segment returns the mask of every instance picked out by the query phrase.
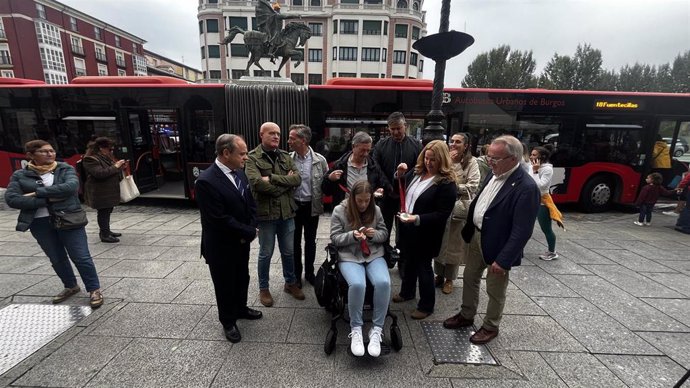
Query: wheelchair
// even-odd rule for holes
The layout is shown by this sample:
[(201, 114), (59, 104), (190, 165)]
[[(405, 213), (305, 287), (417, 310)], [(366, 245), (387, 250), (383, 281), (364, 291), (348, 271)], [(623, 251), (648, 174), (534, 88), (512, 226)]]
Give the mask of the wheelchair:
[[(315, 290), (319, 304), (332, 314), (331, 321), (331, 326), (326, 336), (324, 346), (324, 351), (328, 356), (334, 351), (338, 335), (337, 322), (341, 319), (349, 324), (349, 315), (346, 316), (347, 305), (348, 285), (338, 268), (337, 263), (339, 255), (335, 246), (329, 244), (326, 248), (326, 259), (316, 275)], [(387, 338), (381, 344), (381, 355), (390, 354), (391, 348), (397, 352), (402, 348), (403, 342), (397, 315), (391, 312), (389, 307), (385, 317), (392, 320)], [(373, 295), (374, 287), (367, 278), (364, 306), (364, 312), (373, 310)]]

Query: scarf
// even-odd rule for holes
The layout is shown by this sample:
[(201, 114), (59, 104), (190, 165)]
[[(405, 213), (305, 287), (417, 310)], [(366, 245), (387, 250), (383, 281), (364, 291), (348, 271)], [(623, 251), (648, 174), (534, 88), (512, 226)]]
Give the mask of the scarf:
[(52, 172), (56, 169), (58, 164), (54, 161), (52, 164), (46, 165), (35, 165), (32, 160), (28, 165), (27, 167), (31, 170), (41, 175)]
[(550, 218), (557, 223), (557, 225), (565, 231), (565, 227), (563, 223), (563, 218), (561, 212), (557, 208), (550, 195), (550, 194), (546, 193), (541, 196), (541, 203), (546, 206), (549, 211)]

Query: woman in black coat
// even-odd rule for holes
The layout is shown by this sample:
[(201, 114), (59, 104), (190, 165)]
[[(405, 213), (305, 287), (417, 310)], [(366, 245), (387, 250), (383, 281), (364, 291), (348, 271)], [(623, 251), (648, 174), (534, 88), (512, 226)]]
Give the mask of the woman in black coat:
[(81, 162), (87, 174), (85, 181), (84, 194), (85, 203), (90, 207), (97, 210), (97, 218), (100, 231), (99, 235), (102, 242), (111, 243), (119, 242), (120, 233), (115, 233), (110, 230), (110, 217), (114, 207), (120, 203), (120, 191), (119, 182), (123, 179), (122, 171), (125, 167), (125, 160), (116, 160), (113, 154), (114, 142), (106, 137), (99, 137), (89, 144), (86, 154)]
[[(427, 144), (419, 156), (415, 168), (406, 174), (407, 187), (405, 197), (406, 213), (399, 215), (399, 225), (401, 258), (406, 264), (400, 292), (392, 298), (394, 303), (414, 299), (417, 279), (419, 279), (420, 298), (416, 309), (410, 314), (413, 319), (423, 319), (433, 313), (435, 302), (434, 274), (431, 260), (439, 254), (446, 222), (451, 213), (457, 197), (456, 175), (453, 169), (448, 147), (443, 141), (437, 140)], [(406, 173), (407, 166), (402, 164), (397, 168), (396, 177)]]

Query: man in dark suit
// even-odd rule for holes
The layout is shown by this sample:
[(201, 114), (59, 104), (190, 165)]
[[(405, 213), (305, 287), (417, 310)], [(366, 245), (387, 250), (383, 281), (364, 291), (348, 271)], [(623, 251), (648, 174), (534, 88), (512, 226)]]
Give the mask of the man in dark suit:
[(248, 157), (247, 146), (243, 139), (237, 135), (223, 134), (216, 141), (216, 160), (212, 165), (201, 173), (195, 184), (196, 198), (200, 211), (202, 229), (201, 252), (208, 264), (215, 291), (219, 318), (224, 330), (226, 338), (235, 344), (241, 340), (241, 335), (236, 324), (237, 319), (258, 319), (262, 317), (262, 312), (247, 307), (247, 298), (249, 279), (248, 267), (250, 244), (257, 236), (256, 207), (249, 185), (248, 179), (242, 170)]
[(478, 303), (480, 282), (483, 271), (488, 267), (486, 286), (489, 299), (486, 313), (482, 327), (469, 338), (473, 344), (486, 344), (497, 336), (505, 302), (510, 268), (520, 265), (524, 247), (531, 237), (540, 202), (540, 192), (534, 181), (520, 166), (522, 155), (522, 144), (513, 136), (500, 136), (493, 141), (488, 150), (486, 159), (492, 171), (487, 177), (481, 192), (470, 205), (467, 221), (462, 231), (463, 240), (470, 245), (463, 276), (463, 289), (461, 312), (444, 321), (444, 327), (454, 329), (473, 325)]

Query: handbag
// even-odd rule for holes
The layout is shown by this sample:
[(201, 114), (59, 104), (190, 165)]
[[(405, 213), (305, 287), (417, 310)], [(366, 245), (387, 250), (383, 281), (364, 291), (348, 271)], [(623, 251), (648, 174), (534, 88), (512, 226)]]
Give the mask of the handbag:
[(64, 211), (50, 211), (50, 221), (53, 228), (57, 230), (71, 230), (86, 226), (88, 223), (86, 212), (81, 208), (78, 210), (70, 212)]
[(133, 175), (125, 175), (120, 182), (120, 199), (122, 203), (128, 202), (140, 196), (139, 190), (132, 176)]
[(463, 200), (463, 194), (460, 194), (459, 199), (456, 201), (451, 215), (452, 219), (457, 221), (464, 220), (467, 218), (468, 213), (470, 205), (473, 199), (470, 193), (466, 190), (465, 192), (468, 198)]

